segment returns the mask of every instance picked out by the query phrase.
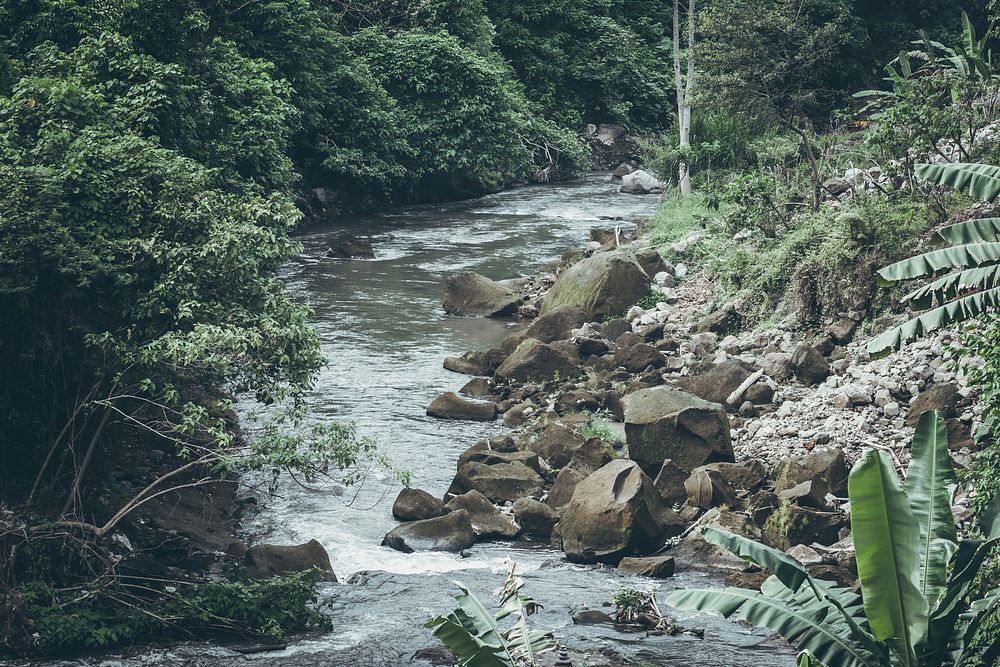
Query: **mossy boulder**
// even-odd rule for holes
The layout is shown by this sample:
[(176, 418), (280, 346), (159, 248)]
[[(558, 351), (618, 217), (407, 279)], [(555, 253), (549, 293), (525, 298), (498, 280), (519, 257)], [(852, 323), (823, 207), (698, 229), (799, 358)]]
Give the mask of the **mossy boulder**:
[(597, 254), (579, 261), (562, 274), (545, 297), (541, 312), (543, 316), (561, 306), (573, 306), (583, 311), (589, 320), (593, 320), (621, 314), (647, 294), (649, 290), (649, 278), (634, 256), (629, 251), (613, 251)]

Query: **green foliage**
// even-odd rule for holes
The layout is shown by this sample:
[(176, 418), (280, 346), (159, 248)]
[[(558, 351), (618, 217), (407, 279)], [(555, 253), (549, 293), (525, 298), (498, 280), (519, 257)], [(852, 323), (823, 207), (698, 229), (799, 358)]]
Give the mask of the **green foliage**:
[[(883, 356), (904, 344), (929, 332), (978, 316), (1000, 304), (1000, 244), (995, 241), (1000, 219), (977, 219), (952, 225), (940, 231), (933, 240), (938, 243), (953, 243), (957, 245), (924, 253), (883, 267), (878, 273), (879, 285), (891, 286), (903, 281), (932, 277), (931, 282), (906, 294), (901, 300), (915, 310), (926, 311), (901, 325), (887, 330), (869, 343), (868, 350), (874, 355)], [(969, 190), (977, 198), (992, 201), (1000, 192), (1000, 169), (989, 165), (953, 163), (945, 165), (918, 165), (915, 171), (918, 175), (936, 184)]]
[(771, 628), (799, 646), (811, 659), (829, 667), (904, 665), (910, 667), (958, 666), (969, 656), (984, 620), (991, 618), (1000, 603), (1000, 593), (972, 588), (986, 558), (1000, 539), (997, 498), (983, 515), (982, 528), (987, 541), (957, 540), (951, 506), (956, 486), (949, 453), (944, 420), (936, 412), (922, 415), (912, 442), (912, 459), (905, 484), (898, 479), (892, 459), (882, 451), (870, 449), (852, 469), (849, 481), (852, 529), (862, 595), (813, 578), (806, 569), (781, 552), (719, 529), (706, 529), (704, 538), (773, 573), (758, 592), (741, 589), (678, 590), (666, 598), (670, 604), (685, 609), (714, 610)]
[(586, 425), (578, 428), (580, 436), (586, 440), (597, 438), (607, 443), (613, 443), (620, 442), (620, 438), (610, 426), (610, 413), (604, 410), (591, 414)]
[[(521, 592), (525, 582), (515, 575), (515, 566), (512, 562), (506, 582), (496, 593), (499, 610), (494, 613), (489, 611), (476, 596), (460, 583), (455, 583), (462, 592), (454, 597), (460, 605), (448, 615), (434, 618), (424, 624), (452, 651), (461, 667), (515, 667), (519, 665), (536, 665), (535, 656), (554, 649), (556, 644), (551, 632), (532, 630), (527, 623), (527, 618), (541, 608), (539, 604)], [(505, 630), (497, 623), (509, 617), (515, 622), (513, 626)]]
[(280, 640), (288, 632), (330, 628), (330, 619), (321, 612), (315, 588), (316, 572), (305, 572), (249, 582), (220, 582), (158, 586), (159, 590), (119, 583), (97, 582), (88, 589), (57, 589), (43, 582), (32, 582), (19, 591), (30, 631), (36, 634), (34, 649), (49, 654), (125, 645), (182, 634), (189, 636), (205, 636), (222, 631), (237, 631)]
[(956, 350), (961, 366), (968, 379), (969, 385), (976, 390), (978, 400), (982, 406), (981, 425), (972, 436), (983, 446), (976, 454), (975, 463), (965, 474), (965, 479), (977, 492), (970, 505), (979, 513), (992, 497), (1000, 494), (1000, 450), (995, 435), (1000, 427), (1000, 314), (988, 314), (970, 323), (962, 330), (961, 341), (962, 345)]

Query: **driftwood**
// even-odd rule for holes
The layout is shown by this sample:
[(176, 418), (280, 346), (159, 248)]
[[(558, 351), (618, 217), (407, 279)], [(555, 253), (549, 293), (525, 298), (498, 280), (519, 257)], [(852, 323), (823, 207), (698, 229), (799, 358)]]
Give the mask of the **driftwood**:
[(757, 382), (764, 374), (763, 369), (760, 369), (750, 375), (727, 397), (727, 405), (736, 405), (748, 388)]

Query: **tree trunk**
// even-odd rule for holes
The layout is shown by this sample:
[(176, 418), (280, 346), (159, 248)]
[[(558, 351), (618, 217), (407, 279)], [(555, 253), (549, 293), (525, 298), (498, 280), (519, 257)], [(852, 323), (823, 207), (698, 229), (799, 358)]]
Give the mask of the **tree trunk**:
[[(679, 147), (683, 156), (690, 144), (691, 114), (691, 102), (695, 69), (694, 66), (693, 49), (695, 37), (695, 0), (690, 0), (688, 8), (688, 29), (686, 54), (687, 60), (687, 77), (682, 77), (680, 50), (680, 21), (679, 0), (673, 0), (673, 58), (677, 104), (678, 131)], [(680, 193), (685, 196), (691, 194), (690, 168), (687, 160), (682, 157), (679, 162), (678, 173), (678, 182)]]

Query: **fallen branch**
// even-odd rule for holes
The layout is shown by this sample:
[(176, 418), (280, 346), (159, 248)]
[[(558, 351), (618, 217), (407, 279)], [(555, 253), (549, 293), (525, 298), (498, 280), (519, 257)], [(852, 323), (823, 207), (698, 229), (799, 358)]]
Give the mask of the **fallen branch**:
[(759, 369), (746, 378), (728, 397), (726, 401), (728, 405), (736, 405), (746, 391), (762, 377), (764, 373), (763, 369)]

